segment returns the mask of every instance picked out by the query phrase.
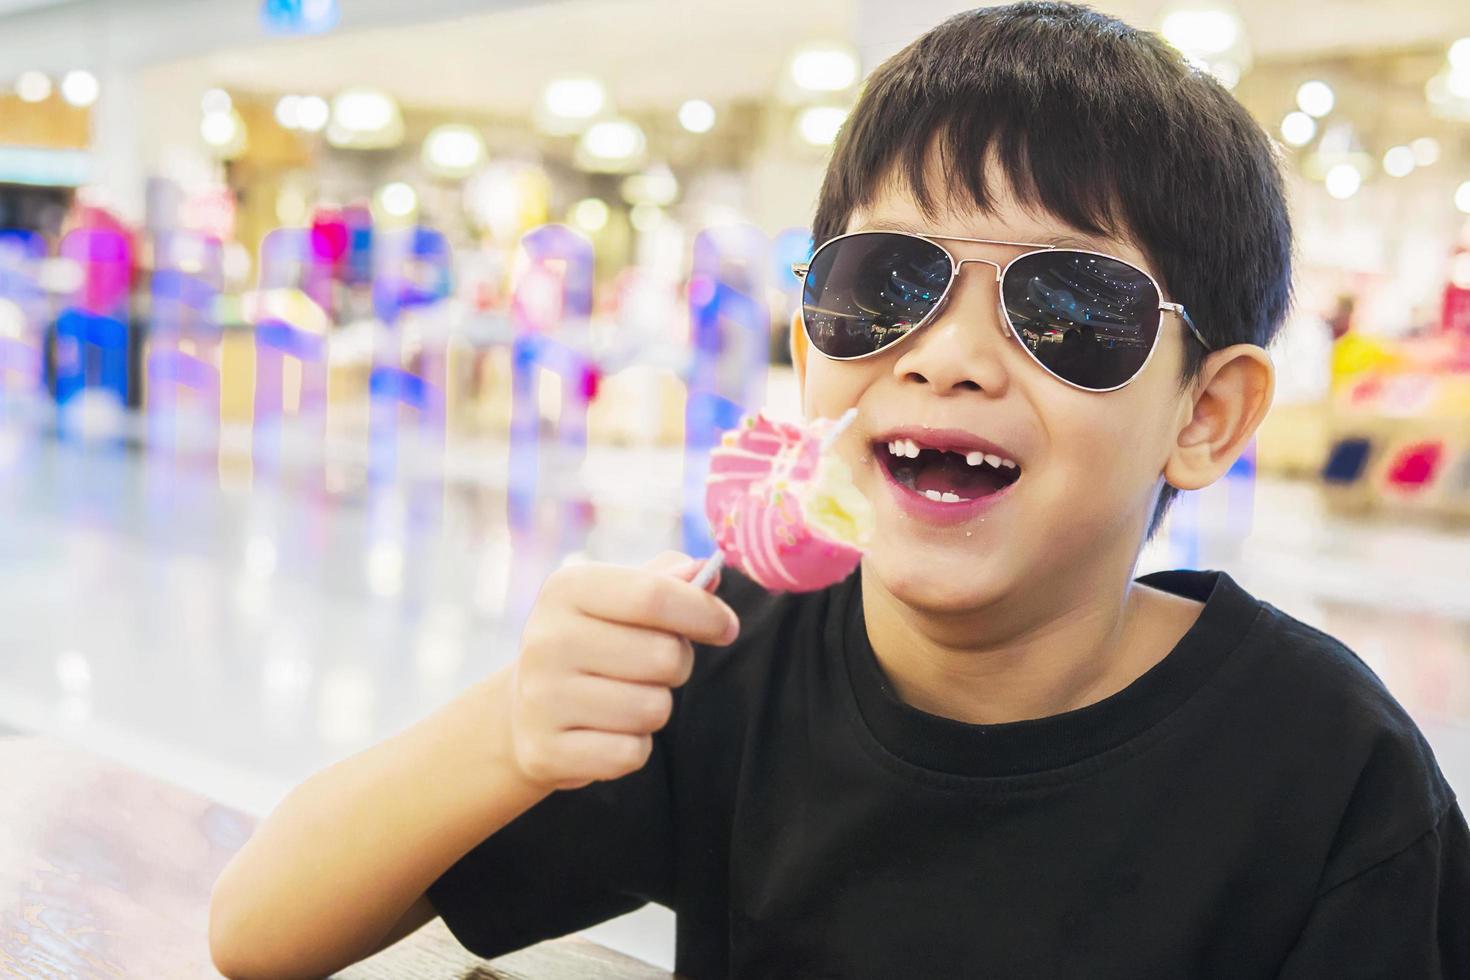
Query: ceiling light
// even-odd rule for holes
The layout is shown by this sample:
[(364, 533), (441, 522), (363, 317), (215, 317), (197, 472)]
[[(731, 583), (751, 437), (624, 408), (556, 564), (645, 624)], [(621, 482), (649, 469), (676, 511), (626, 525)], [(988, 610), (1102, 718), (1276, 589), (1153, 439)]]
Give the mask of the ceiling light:
[(314, 95), (302, 96), (297, 105), (296, 114), (297, 126), (304, 131), (314, 133), (319, 132), (327, 125), (330, 115), (330, 109), (325, 99)]
[(1351, 197), (1359, 190), (1362, 180), (1362, 176), (1354, 165), (1344, 163), (1340, 163), (1333, 166), (1327, 173), (1325, 180), (1327, 192), (1333, 197), (1340, 200), (1344, 200)]
[(1408, 145), (1413, 153), (1416, 166), (1425, 167), (1432, 165), (1440, 158), (1440, 147), (1438, 141), (1431, 137), (1422, 137), (1414, 140)]
[(1457, 40), (1450, 45), (1448, 52), (1448, 60), (1453, 69), (1457, 71), (1470, 71), (1470, 35)]
[(200, 126), (200, 136), (220, 157), (231, 158), (237, 156), (244, 150), (246, 143), (246, 133), (243, 120), (236, 110), (232, 109), (226, 112), (213, 112), (204, 114)]
[(797, 124), (799, 133), (804, 141), (814, 146), (828, 146), (834, 142), (847, 116), (847, 111), (841, 108), (826, 106), (814, 106), (803, 110), (798, 117)]
[(430, 131), (423, 144), (422, 159), (426, 169), (437, 176), (448, 178), (463, 178), (475, 170), (485, 160), (486, 150), (484, 141), (477, 130), (465, 125), (449, 124), (439, 126)]
[(572, 209), (572, 221), (581, 229), (590, 233), (595, 233), (605, 227), (609, 217), (609, 209), (606, 203), (600, 199), (594, 198), (587, 198), (578, 202)]
[(1302, 111), (1314, 117), (1320, 118), (1330, 113), (1335, 105), (1335, 96), (1331, 87), (1325, 82), (1318, 80), (1312, 80), (1302, 84), (1297, 91), (1297, 104)]
[(686, 130), (693, 133), (704, 133), (713, 128), (716, 120), (716, 111), (712, 105), (706, 101), (699, 99), (690, 99), (681, 105), (678, 112), (678, 119), (682, 127)]
[(100, 85), (95, 75), (88, 71), (79, 69), (66, 72), (61, 83), (61, 91), (64, 101), (77, 108), (85, 108), (95, 103), (100, 93)]
[(352, 149), (381, 149), (396, 146), (403, 138), (403, 121), (399, 108), (392, 98), (380, 91), (369, 88), (349, 88), (339, 93), (332, 101), (330, 122), (327, 128), (327, 139), (333, 146)]
[(542, 103), (547, 112), (556, 119), (582, 122), (591, 119), (601, 112), (606, 104), (606, 94), (603, 86), (597, 79), (585, 76), (559, 78), (549, 83), (543, 94)]
[(1160, 30), (1167, 41), (1182, 52), (1192, 55), (1206, 55), (1219, 54), (1230, 50), (1242, 36), (1243, 30), (1238, 17), (1228, 9), (1210, 6), (1175, 10), (1165, 15)]
[(1450, 71), (1445, 80), (1445, 89), (1452, 98), (1463, 100), (1470, 99), (1470, 68), (1464, 69), (1457, 68)]
[(201, 99), (201, 108), (204, 113), (222, 113), (229, 112), (233, 107), (232, 97), (225, 90), (218, 88), (211, 88), (204, 93)]
[(402, 218), (412, 215), (418, 206), (417, 194), (411, 186), (401, 181), (386, 184), (377, 192), (378, 204), (383, 212), (391, 217)]
[(1227, 89), (1233, 89), (1252, 64), (1252, 55), (1245, 25), (1229, 0), (1175, 0), (1165, 7), (1160, 16), (1160, 32), (1169, 43), (1180, 52), (1186, 62), (1197, 71), (1211, 75)]
[(277, 101), (274, 112), (274, 117), (279, 125), (288, 130), (295, 130), (299, 128), (299, 111), (301, 99), (298, 95), (287, 95), (282, 97)]
[(1312, 117), (1301, 111), (1294, 111), (1285, 115), (1280, 128), (1283, 139), (1290, 145), (1298, 147), (1304, 146), (1311, 141), (1316, 132), (1316, 122)]
[(809, 92), (837, 92), (850, 88), (858, 77), (858, 63), (856, 57), (848, 47), (832, 43), (810, 45), (797, 51), (791, 59), (790, 74), (798, 87)]
[(1459, 185), (1454, 196), (1454, 203), (1458, 210), (1470, 215), (1470, 180)]
[(646, 144), (644, 133), (635, 123), (622, 119), (602, 120), (590, 126), (583, 134), (577, 149), (578, 163), (586, 169), (615, 172), (635, 168), (641, 160)]
[(49, 77), (41, 71), (24, 71), (16, 78), (15, 91), (21, 100), (30, 103), (37, 103), (45, 100), (50, 97), (52, 90), (52, 83)]
[(1391, 148), (1384, 154), (1382, 166), (1385, 172), (1390, 176), (1401, 177), (1408, 175), (1415, 168), (1415, 160), (1413, 151), (1407, 146), (1400, 145)]

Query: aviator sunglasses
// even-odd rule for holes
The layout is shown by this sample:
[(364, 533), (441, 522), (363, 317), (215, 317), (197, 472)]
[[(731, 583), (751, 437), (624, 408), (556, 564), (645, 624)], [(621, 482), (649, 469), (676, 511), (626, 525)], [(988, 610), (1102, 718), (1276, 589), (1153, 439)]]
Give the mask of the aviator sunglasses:
[[(1003, 325), (1033, 359), (1052, 376), (1078, 389), (1093, 392), (1115, 391), (1141, 374), (1156, 347), (1165, 312), (1175, 313), (1207, 351), (1211, 349), (1181, 304), (1165, 301), (1157, 283), (1149, 274), (1126, 261), (1100, 253), (1046, 244), (921, 235), (892, 231), (861, 231), (836, 237), (819, 246), (808, 262), (793, 266), (793, 273), (803, 281), (802, 313), (805, 332), (813, 348), (832, 360), (859, 360), (886, 350), (934, 319), (942, 309), (963, 264), (985, 264), (996, 269)], [(1014, 246), (1032, 249), (1004, 264), (979, 258), (957, 259), (940, 241)]]

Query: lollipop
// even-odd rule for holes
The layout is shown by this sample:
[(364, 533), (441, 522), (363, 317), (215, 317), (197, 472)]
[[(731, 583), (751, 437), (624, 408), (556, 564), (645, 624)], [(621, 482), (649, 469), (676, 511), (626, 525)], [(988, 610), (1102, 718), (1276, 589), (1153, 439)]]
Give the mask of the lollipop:
[(852, 408), (838, 420), (818, 420), (806, 426), (768, 419), (764, 415), (746, 416), (738, 428), (724, 434), (721, 444), (713, 450), (706, 492), (706, 510), (718, 548), (693, 582), (702, 588), (726, 560), (765, 588), (775, 591), (814, 591), (845, 579), (857, 565), (871, 537), (875, 518), (870, 502), (854, 487), (847, 464), (827, 450), (857, 414)]

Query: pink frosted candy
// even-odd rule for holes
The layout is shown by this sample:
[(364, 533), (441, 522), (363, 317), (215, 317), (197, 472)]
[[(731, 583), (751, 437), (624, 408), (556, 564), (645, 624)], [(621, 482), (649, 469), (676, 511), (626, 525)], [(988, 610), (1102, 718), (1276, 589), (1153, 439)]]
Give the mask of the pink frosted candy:
[(837, 423), (824, 419), (802, 426), (757, 415), (745, 417), (736, 429), (724, 434), (721, 444), (712, 451), (706, 491), (706, 512), (723, 559), (763, 586), (774, 591), (813, 591), (843, 580), (858, 566), (863, 551), (807, 523), (802, 510), (823, 450), (822, 439)]

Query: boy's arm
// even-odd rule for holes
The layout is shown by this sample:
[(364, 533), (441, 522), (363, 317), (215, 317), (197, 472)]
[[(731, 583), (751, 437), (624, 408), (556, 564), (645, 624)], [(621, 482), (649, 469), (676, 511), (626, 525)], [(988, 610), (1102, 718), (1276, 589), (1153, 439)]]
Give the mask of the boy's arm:
[(1452, 801), (1436, 825), (1408, 846), (1319, 895), (1305, 927), (1279, 974), (1281, 980), (1315, 980), (1325, 977), (1412, 977), (1418, 980), (1446, 980), (1470, 977), (1470, 830), (1458, 804)]
[[(637, 569), (594, 563), (563, 567), (547, 578), (526, 622), (516, 663), (481, 682), (421, 723), (314, 776), (288, 795), (223, 871), (210, 902), (210, 947), (216, 964), (226, 975), (260, 977), (322, 976), (353, 963), (416, 927), (428, 913), (420, 901), (437, 884), (434, 904), (464, 942), (467, 936), (482, 949), (563, 933), (669, 893), (666, 873), (669, 833), (652, 833), (650, 826), (668, 817), (667, 781), (656, 767), (629, 782), (655, 755), (655, 735), (672, 717), (674, 693), (693, 673), (693, 642), (728, 645), (740, 631), (738, 617), (723, 601), (691, 583), (701, 563), (678, 553), (664, 553)], [(549, 854), (501, 832), (555, 790), (584, 790), (545, 812), (535, 826), (572, 831), (586, 852), (567, 847), (554, 832)], [(538, 884), (516, 860), (529, 854), (562, 862), (551, 893), (528, 895)], [(480, 909), (486, 895), (505, 896), (500, 908)], [(526, 914), (535, 897), (542, 901), (539, 917)], [(643, 849), (641, 855), (624, 846), (631, 837)], [(612, 868), (609, 850), (628, 864)]]
[(371, 955), (386, 949), (415, 932), (439, 916), (427, 896), (419, 896), (388, 933), (368, 955)]
[(510, 743), (492, 728), (507, 723), (509, 670), (488, 677), (434, 714), (396, 736), (318, 773), (288, 795), (225, 869), (215, 885), (210, 906), (210, 949), (218, 970), (231, 977), (324, 976), (357, 961), (411, 932), (434, 915), (423, 895), (430, 884), (467, 852), (549, 794), (549, 790), (528, 782), (501, 747)]

